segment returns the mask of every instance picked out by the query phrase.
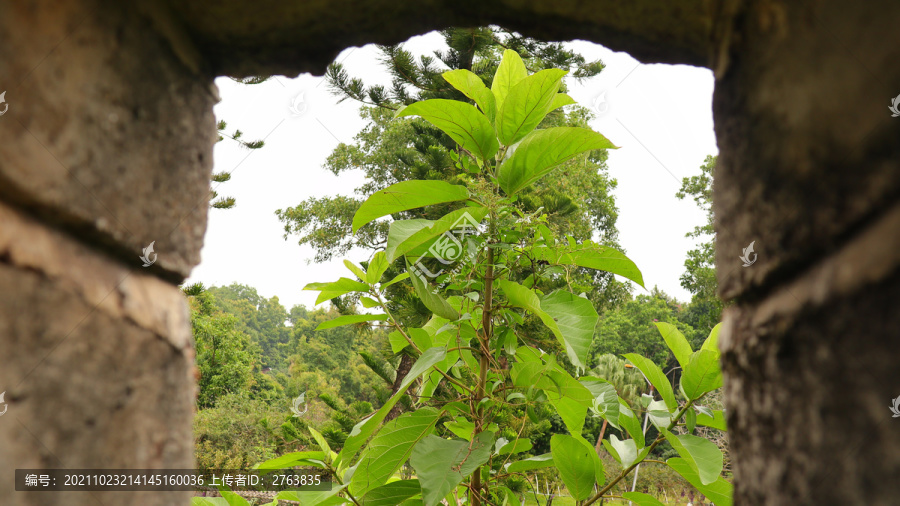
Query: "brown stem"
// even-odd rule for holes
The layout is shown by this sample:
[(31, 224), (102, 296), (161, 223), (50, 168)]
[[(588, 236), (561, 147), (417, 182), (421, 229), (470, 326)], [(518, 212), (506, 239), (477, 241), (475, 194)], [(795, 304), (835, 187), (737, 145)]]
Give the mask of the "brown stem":
[[(476, 391), (478, 406), (473, 437), (482, 431), (484, 410), (480, 402), (486, 395), (485, 388), (489, 367), (489, 345), (492, 334), (493, 278), (494, 248), (490, 248), (490, 241), (493, 236), (494, 226), (493, 215), (491, 218), (488, 243), (487, 262), (485, 277), (484, 300), (482, 320), (482, 333), (478, 336), (482, 350), (479, 362), (479, 376)], [(469, 497), (469, 503), (473, 506), (481, 506), (482, 502), (480, 494), (481, 486), (481, 468), (479, 467), (474, 473), (471, 479), (471, 485)]]
[(595, 446), (595, 451), (599, 454), (602, 446), (602, 442), (604, 437), (608, 422), (605, 418)]
[[(392, 396), (398, 392), (404, 379), (409, 372), (413, 364), (413, 358), (406, 354), (402, 354), (401, 359), (396, 372), (396, 377), (393, 385), (392, 386)], [(396, 418), (401, 413), (402, 407), (398, 401), (392, 408), (386, 416), (383, 423), (386, 423)]]

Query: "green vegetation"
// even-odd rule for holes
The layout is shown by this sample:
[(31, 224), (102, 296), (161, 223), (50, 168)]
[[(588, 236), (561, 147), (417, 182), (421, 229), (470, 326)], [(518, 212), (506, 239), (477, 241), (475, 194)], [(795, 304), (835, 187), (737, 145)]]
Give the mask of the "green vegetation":
[[(605, 137), (584, 127), (558, 126), (539, 128), (548, 113), (574, 101), (559, 90), (565, 71), (547, 69), (530, 74), (518, 53), (506, 50), (489, 89), (477, 74), (461, 68), (441, 74), (447, 82), (477, 104), (437, 98), (413, 103), (397, 111), (396, 117), (420, 116), (458, 144), (451, 157), (461, 172), (457, 184), (430, 179), (400, 181), (374, 193), (357, 207), (351, 222), (353, 233), (379, 218), (430, 206), (439, 207), (444, 216), (392, 221), (382, 249), (365, 265), (346, 264), (352, 277), (305, 287), (320, 292), (319, 302), (354, 293), (365, 307), (382, 312), (344, 315), (319, 325), (320, 329), (371, 322), (391, 326), (391, 351), (415, 358), (388, 400), (371, 416), (359, 422), (338, 452), (323, 441), (316, 442), (325, 460), (311, 461), (300, 451), (295, 459), (328, 471), (341, 486), (318, 496), (316, 503), (367, 502), (383, 497), (419, 498), (428, 506), (465, 497), (472, 506), (518, 501), (535, 470), (553, 467), (577, 504), (588, 505), (611, 495), (611, 491), (665, 442), (679, 455), (664, 462), (717, 504), (730, 504), (731, 485), (722, 478), (724, 455), (714, 442), (692, 434), (698, 425), (723, 429), (721, 413), (700, 405), (706, 395), (721, 387), (716, 326), (697, 348), (671, 322), (654, 323), (681, 370), (677, 397), (670, 380), (652, 358), (629, 352), (623, 355), (639, 370), (660, 396), (642, 395), (641, 405), (656, 434), (641, 429), (641, 412), (633, 410), (609, 380), (580, 374), (588, 365), (599, 316), (591, 300), (572, 291), (578, 287), (568, 273), (575, 268), (606, 271), (643, 285), (641, 272), (624, 254), (610, 247), (566, 234), (561, 242), (542, 206), (530, 212), (514, 204), (522, 193), (566, 162), (597, 150), (615, 148)], [(398, 283), (410, 287), (432, 316), (421, 327), (393, 313), (389, 289)], [(621, 431), (599, 441), (623, 469), (608, 473), (593, 444), (583, 436), (588, 412)], [(542, 420), (554, 415), (564, 422), (550, 437), (549, 453), (534, 455), (531, 436)], [(411, 410), (399, 415), (395, 407), (414, 385), (417, 394)], [(408, 462), (416, 477), (406, 482), (390, 481)], [(641, 503), (651, 500), (645, 493), (625, 492), (620, 496)], [(405, 272), (386, 277), (388, 269), (405, 265)], [(277, 463), (288, 468), (294, 465), (282, 456)]]
[[(435, 504), (465, 498), (468, 504), (548, 504), (619, 504), (624, 498), (641, 505), (702, 495), (720, 506), (731, 502), (716, 342), (722, 305), (715, 296), (714, 239), (689, 254), (682, 283), (695, 297), (686, 305), (655, 289), (636, 296), (614, 274), (643, 287), (642, 273), (617, 246), (616, 210), (605, 168), (606, 150), (616, 147), (586, 125), (590, 115), (565, 94), (562, 66), (577, 78), (602, 71), (600, 62), (587, 63), (562, 48), (486, 29), (445, 31), (449, 51), (436, 56), (452, 70), (439, 72), (428, 57), (417, 61), (399, 47), (383, 48), (396, 79), (392, 90), (365, 86), (334, 65), (328, 74), (332, 86), (346, 97), (370, 103), (361, 112), (371, 122), (352, 145), (339, 145), (327, 164), (336, 174), (357, 166), (369, 177), (355, 198), (321, 197), (278, 212), (287, 233), (314, 247), (319, 262), (361, 246), (374, 254), (359, 266), (345, 260), (349, 273), (337, 281), (309, 284), (328, 309), (284, 308), (275, 296), (268, 300), (249, 286), (187, 287), (197, 351), (200, 387), (195, 432), (198, 467), (203, 469), (314, 466), (330, 472), (340, 486), (325, 494), (282, 493), (279, 498), (309, 504)], [(678, 198), (690, 195), (709, 215), (709, 223), (691, 233), (695, 238), (711, 233), (710, 187), (715, 158), (708, 158), (698, 177), (685, 179)], [(323, 460), (308, 460), (309, 450), (322, 452)], [(228, 497), (228, 504), (247, 504), (241, 497)]]

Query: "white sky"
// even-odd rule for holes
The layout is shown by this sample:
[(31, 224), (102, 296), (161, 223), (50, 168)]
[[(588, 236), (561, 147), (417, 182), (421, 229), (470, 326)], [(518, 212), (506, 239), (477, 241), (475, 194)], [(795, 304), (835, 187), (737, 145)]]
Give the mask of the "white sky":
[[(349, 273), (339, 259), (323, 264), (307, 264), (313, 256), (312, 248), (298, 246), (296, 238), (283, 239), (283, 225), (274, 215), (275, 210), (295, 206), (308, 197), (350, 193), (364, 181), (362, 171), (337, 177), (322, 168), (325, 160), (340, 141), (350, 143), (364, 125), (354, 101), (337, 102), (322, 79), (305, 73), (294, 79), (279, 77), (258, 85), (242, 85), (224, 77), (216, 80), (222, 100), (215, 108), (216, 118), (228, 121), (228, 134), (236, 128), (244, 131), (244, 140), (266, 139), (265, 148), (247, 152), (228, 139), (216, 144), (214, 172), (232, 171), (232, 180), (218, 187), (219, 194), (237, 198), (237, 206), (229, 210), (211, 209), (200, 265), (193, 270), (189, 283), (200, 281), (209, 286), (236, 282), (255, 287), (263, 297), (277, 296), (286, 308), (298, 304), (313, 305), (317, 292), (301, 290), (309, 282), (334, 280)], [(710, 70), (686, 66), (642, 65), (625, 53), (616, 53), (593, 43), (575, 41), (570, 46), (590, 60), (601, 58), (607, 68), (599, 75), (580, 84), (569, 80), (569, 94), (582, 105), (601, 113), (591, 126), (621, 147), (609, 153), (609, 172), (620, 183), (614, 194), (619, 208), (618, 226), (621, 246), (642, 271), (647, 288), (655, 285), (686, 302), (691, 296), (679, 285), (686, 253), (695, 243), (684, 235), (705, 220), (703, 215), (690, 198), (680, 202), (675, 196), (682, 177), (696, 175), (706, 155), (717, 154), (711, 107), (714, 78)], [(390, 84), (388, 75), (377, 63), (378, 50), (373, 45), (345, 50), (338, 58), (352, 75), (370, 83)], [(444, 44), (438, 33), (411, 38), (405, 47), (415, 54), (429, 54)], [(355, 262), (369, 258), (369, 252), (351, 251), (347, 258)]]

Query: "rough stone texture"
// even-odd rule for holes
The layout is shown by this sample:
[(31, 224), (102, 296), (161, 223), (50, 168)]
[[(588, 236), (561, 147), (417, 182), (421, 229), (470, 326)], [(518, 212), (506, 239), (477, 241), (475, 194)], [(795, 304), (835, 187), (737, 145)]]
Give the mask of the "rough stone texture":
[(5, 91), (9, 110), (0, 119), (0, 199), (27, 209), (47, 222), (67, 230), (132, 265), (140, 267), (138, 255), (153, 240), (159, 258), (152, 268), (162, 276), (176, 282), (186, 278), (197, 263), (205, 229), (215, 121), (211, 109), (217, 98), (209, 76), (202, 73), (189, 45), (180, 41), (171, 22), (149, 2), (144, 10), (128, 9), (124, 3), (89, 0), (69, 1), (0, 1), (0, 92)]
[(708, 65), (712, 55), (715, 20), (720, 17), (721, 3), (702, 0), (633, 0), (626, 2), (614, 0), (597, 0), (587, 3), (577, 0), (367, 0), (332, 0), (296, 1), (264, 0), (253, 2), (234, 0), (207, 2), (200, 0), (174, 0), (169, 3), (183, 20), (193, 39), (206, 57), (214, 72), (236, 76), (279, 74), (292, 75), (307, 71), (321, 75), (342, 49), (375, 42), (386, 44), (402, 42), (415, 35), (452, 26), (502, 25), (531, 36), (552, 40), (582, 39), (600, 41), (612, 49), (625, 51), (645, 62)]
[[(900, 461), (898, 428), (886, 406), (900, 391), (896, 339), (900, 334), (900, 119), (890, 117), (886, 106), (900, 91), (900, 49), (896, 29), (900, 6), (896, 0), (845, 2), (834, 0), (637, 0), (632, 2), (557, 0), (404, 1), (372, 0), (216, 2), (189, 0), (124, 4), (101, 0), (0, 2), (0, 85), (11, 108), (0, 120), (0, 354), (0, 389), (6, 388), (9, 411), (0, 421), (0, 475), (9, 477), (15, 467), (190, 467), (192, 382), (189, 330), (183, 299), (176, 288), (151, 276), (179, 282), (197, 262), (203, 233), (214, 130), (212, 75), (320, 73), (342, 48), (371, 42), (392, 43), (438, 27), (498, 23), (547, 40), (589, 39), (649, 62), (709, 65), (717, 74), (714, 108), (720, 151), (715, 188), (720, 294), (736, 302), (726, 313), (721, 339), (737, 504), (896, 505)], [(94, 504), (89, 494), (70, 497), (13, 494), (8, 478), (0, 481), (1, 504)], [(122, 503), (175, 504), (187, 499), (177, 494), (134, 494)], [(137, 252), (153, 240), (160, 257), (153, 269), (137, 268)], [(736, 256), (753, 240), (759, 257), (751, 267), (742, 268)]]
[(898, 393), (897, 355), (894, 349), (900, 325), (900, 232), (900, 205), (896, 207), (850, 243), (797, 278), (774, 289), (768, 297), (754, 304), (740, 304), (727, 310), (720, 338), (726, 374), (726, 398), (729, 405), (729, 438), (733, 458), (737, 504), (836, 504), (883, 505), (896, 504), (896, 485), (900, 470), (900, 431), (887, 406)]
[(52, 505), (141, 504), (152, 505), (187, 504), (189, 493), (14, 493), (12, 483), (15, 468), (193, 468), (191, 425), (194, 399), (193, 353), (188, 310), (179, 289), (142, 271), (129, 270), (58, 231), (41, 225), (21, 212), (0, 203), (0, 323), (0, 347), (3, 357), (0, 380), (8, 407), (0, 422), (0, 505)]
[[(714, 105), (716, 132), (721, 152), (715, 184), (720, 292), (724, 298), (750, 298), (799, 273), (850, 240), (899, 199), (900, 184), (900, 122), (887, 111), (893, 97), (900, 93), (900, 53), (895, 21), (900, 14), (900, 2), (885, 0), (848, 5), (841, 1), (750, 2), (736, 18), (728, 58), (718, 63)], [(742, 268), (737, 255), (753, 240), (759, 258), (752, 268)]]
[[(794, 505), (798, 504), (897, 505), (897, 480), (900, 475), (900, 431), (887, 406), (900, 392), (898, 337), (900, 333), (900, 120), (889, 115), (890, 100), (900, 92), (900, 54), (895, 21), (900, 15), (900, 2), (882, 1), (851, 3), (831, 1), (747, 1), (734, 11), (733, 29), (722, 41), (714, 103), (716, 130), (721, 153), (715, 177), (719, 294), (738, 303), (726, 312), (720, 339), (735, 483), (735, 504)], [(754, 240), (757, 262), (742, 268), (738, 255)]]

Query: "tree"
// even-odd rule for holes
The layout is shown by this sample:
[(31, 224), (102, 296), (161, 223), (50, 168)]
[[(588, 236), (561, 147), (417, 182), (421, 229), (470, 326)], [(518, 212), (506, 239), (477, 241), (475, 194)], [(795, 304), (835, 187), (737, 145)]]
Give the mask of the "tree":
[[(243, 139), (243, 132), (237, 128), (229, 134), (227, 131), (228, 126), (226, 120), (219, 120), (217, 123), (217, 143), (222, 141), (227, 138), (231, 140), (243, 148), (249, 150), (261, 149), (265, 144), (263, 140), (259, 140), (247, 141)], [(236, 200), (232, 197), (219, 197), (215, 189), (210, 188), (210, 207), (218, 209), (228, 209), (233, 208), (236, 204)], [(212, 173), (211, 182), (220, 184), (229, 181), (232, 175), (229, 172)], [(231, 79), (237, 82), (249, 85), (258, 84), (266, 81), (269, 77), (250, 77), (252, 78)]]
[[(419, 118), (393, 119), (396, 110), (419, 100), (436, 99), (471, 100), (443, 79), (442, 69), (467, 69), (490, 87), (502, 53), (507, 48), (521, 52), (526, 68), (533, 72), (550, 68), (565, 68), (575, 80), (597, 75), (604, 68), (601, 61), (589, 62), (560, 44), (537, 41), (499, 28), (455, 28), (442, 31), (448, 49), (417, 59), (401, 46), (381, 46), (382, 60), (393, 78), (392, 87), (366, 86), (361, 79), (351, 78), (341, 64), (332, 64), (327, 71), (328, 86), (343, 100), (352, 99), (368, 105), (361, 108), (361, 116), (370, 123), (355, 137), (355, 145), (340, 144), (328, 158), (325, 167), (336, 175), (355, 169), (364, 170), (367, 182), (355, 190), (356, 196), (313, 197), (294, 207), (276, 211), (276, 215), (284, 223), (285, 237), (297, 236), (299, 244), (311, 246), (315, 250), (314, 262), (322, 262), (344, 255), (354, 246), (372, 251), (385, 247), (389, 222), (377, 219), (351, 234), (352, 218), (364, 199), (375, 192), (398, 182), (417, 179), (441, 180), (457, 184), (469, 177), (471, 166), (459, 164), (459, 151), (453, 139), (438, 128)], [(522, 192), (516, 205), (526, 213), (542, 208), (548, 216), (550, 228), (560, 237), (570, 234), (578, 240), (590, 239), (618, 248), (616, 222), (618, 212), (612, 193), (618, 183), (607, 175), (606, 150), (593, 150), (586, 156), (567, 161), (561, 169)], [(592, 273), (588, 291), (601, 308), (611, 307), (627, 296), (628, 288), (606, 273)], [(586, 127), (591, 113), (586, 109), (575, 106), (568, 113), (559, 108), (548, 114), (541, 126), (547, 128), (555, 126)], [(442, 216), (453, 206), (438, 206), (394, 213), (393, 218), (433, 219)]]
[[(564, 71), (550, 69), (530, 74), (516, 52), (507, 49), (489, 90), (478, 76), (466, 70), (448, 71), (442, 77), (478, 104), (434, 98), (409, 105), (398, 114), (419, 116), (446, 132), (461, 146), (457, 154), (471, 176), (462, 185), (427, 179), (398, 182), (373, 194), (358, 208), (351, 223), (354, 231), (386, 215), (454, 202), (462, 205), (436, 220), (396, 220), (389, 227), (386, 250), (378, 251), (364, 267), (347, 262), (351, 277), (305, 287), (319, 292), (318, 302), (353, 293), (364, 307), (382, 312), (344, 315), (318, 325), (319, 330), (363, 323), (392, 326), (391, 346), (409, 350), (416, 360), (393, 395), (376, 412), (356, 426), (337, 453), (320, 441), (323, 460), (311, 461), (305, 453), (282, 458), (281, 462), (301, 459), (330, 473), (340, 485), (309, 504), (359, 504), (389, 497), (395, 504), (414, 497), (429, 506), (467, 494), (467, 503), (476, 506), (520, 500), (508, 485), (538, 469), (555, 467), (570, 493), (584, 506), (600, 501), (664, 441), (668, 441), (680, 455), (665, 462), (719, 505), (730, 504), (731, 485), (721, 478), (722, 455), (714, 443), (690, 434), (697, 424), (719, 423), (721, 416), (696, 405), (721, 385), (716, 327), (696, 351), (674, 325), (659, 323), (657, 328), (683, 370), (677, 396), (669, 381), (651, 360), (631, 352), (625, 357), (647, 377), (662, 399), (647, 399), (646, 414), (659, 431), (655, 438), (645, 440), (639, 423), (640, 413), (631, 410), (609, 381), (578, 374), (588, 363), (590, 342), (599, 317), (590, 300), (573, 292), (567, 274), (574, 267), (608, 271), (643, 285), (641, 273), (627, 257), (615, 249), (569, 235), (559, 242), (548, 226), (549, 217), (541, 209), (529, 214), (514, 205), (519, 195), (568, 160), (598, 149), (613, 147), (605, 137), (586, 128), (536, 128), (548, 113), (573, 101), (559, 90)], [(623, 469), (608, 478), (592, 443), (582, 436), (588, 409), (632, 436), (622, 441), (613, 435), (602, 443)], [(552, 435), (549, 454), (527, 457), (533, 445), (522, 434), (526, 427), (515, 413), (523, 411), (532, 419), (547, 411), (559, 415), (567, 432)], [(422, 327), (410, 327), (392, 313), (385, 291), (398, 284), (409, 286), (432, 315)], [(551, 354), (533, 345), (531, 332), (521, 332), (527, 317), (540, 319), (574, 367), (575, 377)], [(415, 409), (385, 423), (388, 414), (410, 386), (415, 386)], [(417, 477), (401, 482), (389, 481), (408, 460)], [(385, 276), (395, 260), (401, 260), (407, 270), (393, 277)], [(437, 275), (423, 261), (441, 262), (448, 270)], [(625, 499), (644, 499), (643, 494), (627, 493)], [(683, 434), (674, 431), (683, 422), (688, 430)], [(297, 495), (279, 494), (286, 500)]]
[(191, 320), (196, 352), (196, 362), (200, 375), (198, 382), (198, 407), (203, 408), (213, 407), (219, 398), (229, 393), (237, 393), (247, 390), (251, 385), (254, 357), (249, 336), (237, 330), (237, 319), (232, 315), (224, 314), (215, 307), (214, 296), (196, 285), (185, 290), (188, 296), (191, 310)]
[(701, 174), (683, 179), (681, 188), (676, 194), (677, 198), (684, 199), (690, 195), (701, 210), (706, 212), (706, 223), (695, 227), (693, 231), (686, 234), (687, 237), (704, 239), (697, 248), (690, 250), (685, 261), (686, 272), (680, 277), (681, 285), (693, 295), (691, 303), (687, 309), (685, 319), (701, 333), (708, 333), (720, 320), (724, 305), (717, 295), (717, 281), (715, 269), (715, 245), (714, 214), (712, 204), (712, 190), (713, 176), (717, 160), (717, 156), (707, 156), (704, 163), (700, 168)]
[(260, 368), (270, 368), (286, 370), (288, 357), (294, 348), (290, 344), (292, 329), (286, 325), (290, 317), (286, 309), (281, 305), (277, 296), (267, 299), (259, 295), (253, 287), (234, 283), (224, 287), (212, 287), (208, 289), (215, 297), (216, 304), (221, 310), (236, 316), (238, 328), (249, 336), (261, 349)]
[(605, 354), (621, 355), (627, 353), (634, 352), (651, 359), (659, 366), (668, 369), (676, 365), (675, 357), (663, 342), (659, 341), (655, 322), (666, 322), (675, 325), (687, 338), (694, 347), (698, 346), (709, 332), (697, 331), (681, 319), (684, 314), (679, 303), (655, 287), (649, 295), (639, 295), (616, 308), (607, 312), (600, 321), (594, 340), (591, 345), (592, 362)]

